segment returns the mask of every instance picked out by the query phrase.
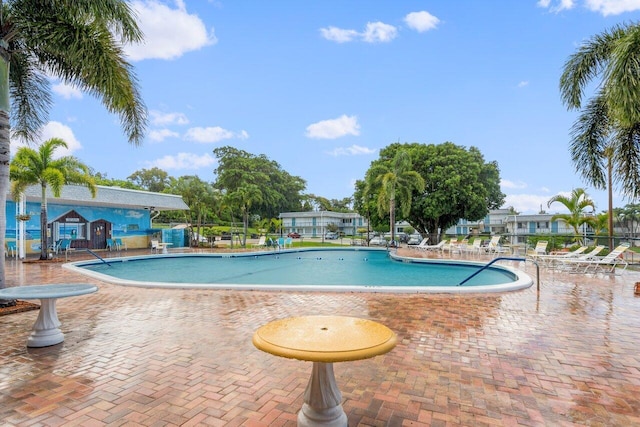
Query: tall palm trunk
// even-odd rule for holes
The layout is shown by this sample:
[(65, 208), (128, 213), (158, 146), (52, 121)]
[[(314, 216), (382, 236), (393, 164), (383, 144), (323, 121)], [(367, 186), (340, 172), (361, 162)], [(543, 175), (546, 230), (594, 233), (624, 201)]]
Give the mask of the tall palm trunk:
[(390, 221), (391, 241), (391, 245), (394, 245), (395, 239), (395, 210), (396, 206), (395, 199), (395, 195), (393, 192), (390, 198)]
[(41, 184), (41, 207), (40, 222), (41, 238), (40, 236), (41, 249), (40, 260), (47, 260), (48, 236), (48, 227), (47, 208), (46, 189), (46, 185)]
[[(6, 48), (7, 46), (5, 40), (0, 40), (0, 242), (4, 246), (6, 231), (6, 199), (9, 188), (10, 143), (10, 130), (9, 113), (10, 109), (9, 98), (9, 57)], [(4, 254), (0, 254), (0, 289), (6, 288), (5, 273), (5, 258)], [(0, 304), (4, 303), (0, 299)]]
[(612, 160), (612, 153), (609, 153), (607, 160), (608, 160), (607, 166), (608, 192), (608, 237), (609, 249), (610, 251), (614, 249), (613, 232), (613, 200), (612, 187), (613, 183), (612, 174), (613, 169)]

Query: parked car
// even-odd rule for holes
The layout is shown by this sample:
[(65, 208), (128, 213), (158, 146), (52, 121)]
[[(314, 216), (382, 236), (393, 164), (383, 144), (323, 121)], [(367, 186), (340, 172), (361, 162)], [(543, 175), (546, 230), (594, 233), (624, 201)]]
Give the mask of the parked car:
[(292, 238), (299, 238), (302, 236), (298, 233), (296, 232), (292, 232), (287, 234), (287, 237)]
[(421, 235), (417, 234), (414, 234), (410, 236), (407, 242), (408, 245), (416, 245), (420, 244), (421, 240), (422, 240)]
[(387, 244), (387, 240), (382, 236), (375, 236), (369, 241), (369, 245), (373, 245), (386, 246)]
[(325, 235), (325, 239), (332, 240), (336, 239), (338, 238), (338, 234), (334, 232), (327, 232)]

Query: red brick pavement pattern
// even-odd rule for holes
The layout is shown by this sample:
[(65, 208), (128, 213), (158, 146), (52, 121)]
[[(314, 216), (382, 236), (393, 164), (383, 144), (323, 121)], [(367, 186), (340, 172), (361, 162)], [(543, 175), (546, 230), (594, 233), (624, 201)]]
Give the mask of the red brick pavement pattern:
[(312, 364), (280, 358), (259, 351), (250, 343), (254, 329), (271, 320), (289, 316), (313, 314), (337, 314), (376, 319), (397, 332), (400, 344), (387, 355), (361, 361), (335, 364), (335, 372), (350, 426), (640, 426), (640, 299), (632, 292), (640, 273), (628, 272), (621, 276), (565, 275), (543, 271), (539, 295), (535, 288), (511, 293), (480, 295), (399, 295), (356, 293), (253, 292), (130, 288), (96, 282), (62, 269), (59, 264), (26, 264), (8, 261), (8, 284), (91, 282), (99, 284), (99, 293), (58, 300), (58, 312), (65, 335), (64, 343), (47, 348), (29, 349), (24, 345), (38, 312), (34, 311), (0, 317), (0, 425), (9, 426), (294, 426)]

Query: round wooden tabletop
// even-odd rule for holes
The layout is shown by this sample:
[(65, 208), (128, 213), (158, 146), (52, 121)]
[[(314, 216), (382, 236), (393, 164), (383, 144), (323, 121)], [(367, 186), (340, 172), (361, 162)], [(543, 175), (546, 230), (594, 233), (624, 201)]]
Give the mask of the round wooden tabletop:
[(397, 339), (396, 334), (384, 325), (374, 321), (359, 318), (342, 316), (303, 316), (282, 319), (271, 322), (259, 328), (253, 336), (253, 344), (259, 349), (278, 356), (306, 361), (323, 362), (329, 363), (365, 359), (386, 353), (395, 347)]

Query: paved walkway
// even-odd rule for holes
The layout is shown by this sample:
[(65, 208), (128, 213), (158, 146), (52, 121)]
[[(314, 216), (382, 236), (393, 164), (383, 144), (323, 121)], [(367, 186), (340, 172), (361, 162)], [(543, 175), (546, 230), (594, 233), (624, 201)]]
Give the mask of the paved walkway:
[[(37, 310), (0, 317), (0, 424), (4, 426), (294, 426), (312, 364), (275, 357), (254, 349), (250, 338), (257, 327), (273, 319), (306, 314), (338, 314), (374, 319), (387, 325), (399, 335), (399, 345), (388, 354), (368, 360), (335, 364), (335, 372), (350, 426), (640, 426), (640, 297), (634, 296), (634, 283), (640, 280), (640, 274), (629, 272), (621, 276), (565, 275), (543, 271), (540, 294), (535, 286), (525, 291), (488, 295), (400, 295), (353, 293), (257, 292), (128, 288), (92, 281), (62, 269), (60, 264), (29, 264), (8, 260), (8, 284), (91, 282), (100, 286), (97, 294), (59, 300), (57, 306), (66, 342), (37, 350), (24, 347)], [(535, 277), (535, 269), (527, 267), (527, 271)]]

